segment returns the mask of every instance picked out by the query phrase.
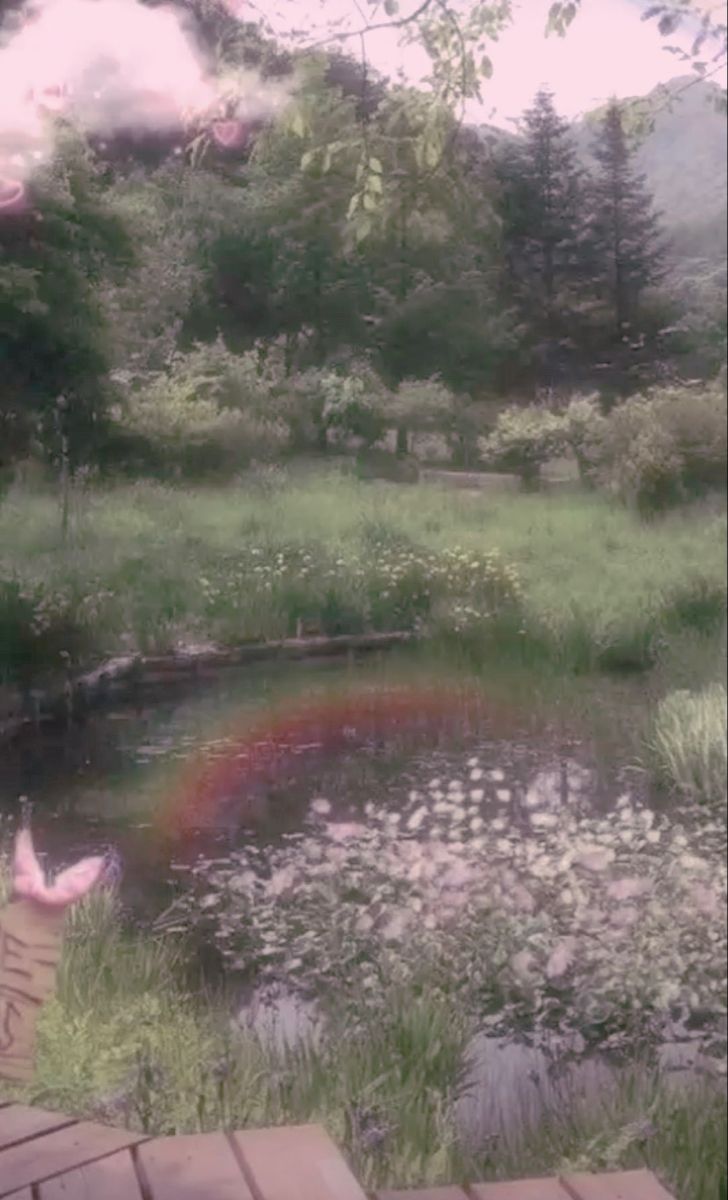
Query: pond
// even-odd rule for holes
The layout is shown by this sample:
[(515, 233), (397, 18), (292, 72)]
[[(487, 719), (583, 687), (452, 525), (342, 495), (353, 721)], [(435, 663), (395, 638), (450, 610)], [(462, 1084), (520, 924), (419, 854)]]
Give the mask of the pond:
[[(296, 876), (296, 858), (318, 846), (306, 878), (316, 875), (316, 861), (385, 874), (407, 860), (407, 869), (376, 921), (406, 938), (406, 909), (414, 894), (401, 891), (402, 879), (415, 879), (417, 846), (426, 861), (423, 880), (436, 860), (446, 881), (434, 904), (443, 911), (477, 868), (476, 850), (492, 868), (492, 878), (531, 929), (540, 917), (537, 885), (561, 912), (559, 929), (568, 931), (572, 903), (581, 921), (586, 901), (564, 900), (576, 871), (585, 894), (593, 895), (617, 837), (627, 858), (621, 875), (653, 870), (644, 854), (662, 853), (668, 833), (657, 836), (645, 778), (621, 761), (608, 761), (577, 736), (557, 742), (518, 712), (499, 704), (475, 703), (469, 687), (410, 672), (411, 659), (392, 655), (364, 663), (323, 662), (230, 671), (207, 685), (92, 714), (80, 725), (32, 731), (0, 751), (0, 812), (8, 831), (20, 815), (22, 796), (31, 806), (36, 844), (56, 866), (89, 852), (112, 849), (119, 860), (122, 899), (137, 919), (153, 920), (174, 901), (202, 894), (216, 917), (215, 891), (245, 875), (265, 912), (275, 908), (278, 936), (291, 944), (252, 1002), (241, 984), (241, 1019), (274, 1036), (300, 1034), (316, 1011), (283, 985), (298, 942), (304, 899), (286, 917), (286, 885)], [(531, 1121), (552, 1101), (557, 1086), (542, 1044), (523, 1045), (491, 1018), (471, 1046), (473, 1088), (461, 1105), (461, 1127), (476, 1137), (495, 1134), (506, 1125)], [(601, 1055), (588, 1054), (569, 1079), (596, 1097), (613, 1069)], [(634, 880), (616, 878), (604, 884), (601, 904), (623, 920), (619, 937), (627, 940), (636, 909), (613, 889), (621, 884), (638, 892)], [(226, 964), (235, 961), (218, 921), (210, 935)], [(571, 937), (556, 942), (556, 924), (536, 936), (551, 941), (552, 958)], [(425, 885), (413, 900), (426, 925), (429, 897)], [(695, 883), (707, 906), (707, 882), (702, 874)], [(687, 1034), (688, 1058), (696, 1058), (696, 1040)]]
[[(433, 690), (431, 678), (410, 687), (404, 713), (384, 714), (377, 728), (344, 728), (341, 745), (326, 745), (331, 717), (321, 711), (326, 696), (334, 713), (359, 686), (384, 692), (407, 679), (411, 658), (394, 654), (356, 663), (324, 660), (229, 670), (210, 683), (163, 688), (138, 701), (89, 713), (83, 720), (32, 729), (0, 748), (0, 818), (9, 830), (28, 805), (40, 853), (56, 866), (84, 854), (113, 849), (121, 863), (121, 888), (125, 902), (141, 913), (154, 911), (176, 879), (170, 868), (215, 848), (236, 846), (250, 839), (263, 844), (302, 828), (313, 795), (331, 795), (334, 820), (351, 820), (373, 796), (386, 793), (395, 808), (420, 779), (457, 770), (463, 754), (482, 752), (519, 809), (527, 793), (544, 789), (563, 803), (572, 792), (596, 812), (613, 804), (624, 775), (624, 765), (595, 756), (591, 746), (581, 744), (574, 759), (532, 728), (518, 711), (483, 711), (474, 719), (442, 709), (433, 713), (418, 704), (417, 695)], [(290, 752), (271, 756), (269, 771), (239, 771), (227, 796), (191, 830), (160, 829), (155, 819), (162, 805), (174, 805), (190, 771), (204, 761), (227, 758), (231, 751), (266, 749), (273, 739)], [(318, 725), (305, 731), (281, 729), (272, 716), (290, 705), (291, 710), (318, 713)], [(504, 818), (503, 801), (494, 795), (484, 805), (483, 818)]]

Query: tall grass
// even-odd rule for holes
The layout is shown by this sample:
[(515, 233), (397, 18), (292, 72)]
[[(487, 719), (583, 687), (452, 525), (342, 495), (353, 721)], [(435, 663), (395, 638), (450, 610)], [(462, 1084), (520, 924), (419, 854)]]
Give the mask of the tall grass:
[(357, 560), (370, 573), (377, 567), (373, 543), (440, 552), (457, 544), (474, 553), (494, 549), (517, 568), (525, 590), (522, 612), (490, 625), (489, 646), (538, 665), (549, 661), (568, 671), (650, 667), (667, 641), (684, 630), (713, 631), (725, 617), (725, 513), (687, 509), (647, 526), (600, 495), (498, 496), (452, 492), (429, 486), (367, 485), (330, 470), (275, 484), (183, 491), (146, 482), (85, 492), (76, 498), (68, 543), (61, 542), (55, 497), (19, 487), (11, 489), (0, 507), (0, 660), (0, 670), (59, 664), (63, 650), (79, 661), (125, 648), (166, 649), (176, 641), (215, 637), (222, 640), (283, 636), (290, 631), (295, 596), (280, 596), (276, 605), (257, 587), (246, 563), (254, 549), (269, 564), (283, 543), (327, 556), (339, 573), (323, 603), (343, 629), (357, 615), (347, 564)]
[(664, 782), (690, 800), (718, 804), (725, 804), (728, 781), (728, 748), (727, 744), (728, 700), (725, 685), (715, 683), (696, 693), (681, 689), (668, 694), (658, 705), (650, 745), (657, 773)]
[[(21, 1099), (84, 1117), (102, 1119), (159, 1134), (313, 1121), (321, 1121), (346, 1151), (362, 1181), (370, 1187), (433, 1184), (468, 1178), (513, 1178), (568, 1169), (604, 1170), (645, 1165), (656, 1171), (681, 1200), (715, 1200), (726, 1195), (725, 1094), (711, 1084), (674, 1087), (654, 1067), (636, 1064), (597, 1100), (587, 1103), (569, 1083), (535, 1124), (511, 1131), (502, 1140), (461, 1140), (455, 1121), (455, 1100), (462, 1088), (470, 1026), (448, 999), (432, 989), (414, 994), (385, 983), (379, 1010), (351, 1026), (316, 1031), (292, 1043), (270, 1041), (230, 1020), (234, 997), (193, 987), (188, 964), (165, 940), (123, 927), (115, 893), (106, 889), (80, 903), (70, 915), (57, 995), (40, 1016), (37, 1074), (31, 1087), (4, 1086), (3, 1099)], [(7, 889), (7, 868), (0, 873)]]

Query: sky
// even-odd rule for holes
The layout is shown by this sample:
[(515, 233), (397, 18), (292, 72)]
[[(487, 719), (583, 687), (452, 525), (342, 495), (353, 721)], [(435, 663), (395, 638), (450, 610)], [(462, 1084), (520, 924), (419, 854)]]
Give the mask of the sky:
[[(148, 8), (134, 0), (34, 0), (22, 28), (0, 42), (0, 184), (0, 209), (8, 188), (12, 197), (54, 149), (54, 113), (65, 113), (86, 130), (105, 137), (130, 124), (147, 129), (179, 128), (181, 114), (208, 114), (213, 135), (230, 145), (248, 121), (277, 112), (288, 101), (286, 86), (262, 81), (252, 72), (241, 81), (233, 109), (225, 107), (223, 85), (213, 77), (190, 31), (171, 7)], [(654, 22), (642, 22), (640, 16), (649, 0), (583, 0), (583, 8), (564, 38), (544, 36), (550, 0), (513, 0), (514, 20), (500, 40), (486, 46), (494, 67), (493, 78), (483, 84), (483, 104), (469, 103), (465, 119), (512, 128), (512, 121), (528, 106), (540, 85), (551, 87), (559, 110), (567, 119), (596, 107), (612, 96), (640, 95), (689, 68), (667, 52)], [(231, 10), (245, 21), (265, 15), (275, 32), (287, 35), (295, 25), (304, 30), (303, 46), (336, 29), (357, 29), (364, 23), (386, 20), (383, 0), (226, 0)], [(369, 62), (392, 79), (402, 70), (407, 81), (416, 85), (428, 74), (429, 60), (421, 45), (400, 46), (398, 34), (390, 29), (366, 35)], [(400, 14), (411, 12), (421, 0), (400, 0)], [(343, 44), (350, 53), (361, 52), (357, 38)], [(450, 0), (456, 10), (466, 8), (471, 0)]]
[[(497, 43), (490, 43), (488, 53), (494, 66), (493, 78), (483, 84), (483, 104), (471, 103), (466, 111), (466, 119), (512, 128), (512, 122), (529, 104), (540, 85), (547, 85), (554, 92), (557, 109), (569, 119), (598, 106), (613, 95), (623, 98), (647, 93), (660, 83), (689, 72), (691, 67), (665, 51), (666, 44), (691, 44), (686, 34), (661, 38), (655, 21), (643, 22), (640, 15), (648, 6), (648, 0), (583, 0), (583, 8), (564, 37), (543, 37), (551, 0), (514, 0), (514, 21)], [(393, 78), (401, 67), (411, 82), (427, 74), (427, 55), (418, 47), (398, 47), (396, 35), (388, 31), (367, 35), (367, 56), (375, 67)], [(360, 0), (300, 0), (295, 4), (297, 23), (311, 31), (331, 22), (334, 12), (344, 20), (361, 23), (357, 11), (369, 14), (377, 7)], [(401, 0), (400, 11), (405, 14), (416, 6), (415, 0)], [(353, 53), (359, 53), (357, 39), (346, 43)], [(285, 23), (285, 10), (281, 7), (280, 23)]]

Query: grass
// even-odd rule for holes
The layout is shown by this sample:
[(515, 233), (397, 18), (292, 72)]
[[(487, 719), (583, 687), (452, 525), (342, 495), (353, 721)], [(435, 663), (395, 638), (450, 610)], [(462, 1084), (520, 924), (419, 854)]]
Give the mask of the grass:
[(143, 931), (123, 930), (114, 894), (103, 890), (72, 912), (57, 994), (41, 1015), (37, 1076), (31, 1088), (6, 1086), (4, 1098), (22, 1099), (85, 1117), (103, 1119), (158, 1134), (320, 1120), (347, 1152), (360, 1178), (369, 1186), (450, 1182), (459, 1178), (510, 1178), (565, 1169), (608, 1169), (646, 1165), (659, 1174), (680, 1200), (715, 1200), (726, 1195), (725, 1095), (710, 1084), (673, 1088), (653, 1067), (636, 1065), (597, 1100), (587, 1105), (569, 1085), (536, 1123), (497, 1142), (460, 1142), (453, 1119), (453, 1101), (462, 1084), (464, 1053), (471, 1030), (442, 996), (426, 992), (415, 995), (390, 986), (376, 1019), (366, 1019), (356, 1028), (313, 1034), (295, 1045), (275, 1045), (242, 1028), (232, 1030), (230, 997), (201, 991), (185, 973), (179, 950)]
[(728, 766), (726, 750), (726, 726), (728, 722), (728, 703), (725, 685), (715, 683), (696, 693), (682, 689), (671, 692), (660, 701), (654, 719), (654, 728), (650, 746), (657, 775), (685, 798), (705, 803), (724, 804), (728, 782)]
[[(476, 627), (477, 641), (539, 667), (551, 662), (564, 670), (643, 669), (654, 664), (666, 642), (685, 631), (711, 632), (725, 619), (725, 512), (701, 508), (684, 510), (647, 525), (600, 495), (493, 496), (445, 491), (428, 486), (366, 485), (332, 470), (265, 484), (181, 491), (147, 482), (79, 493), (74, 499), (70, 538), (61, 544), (57, 497), (37, 490), (10, 489), (0, 509), (0, 671), (27, 674), (61, 663), (64, 651), (76, 662), (125, 649), (168, 650), (177, 640), (213, 638), (231, 642), (290, 634), (297, 616), (310, 617), (333, 632), (355, 630), (368, 620), (362, 590), (383, 594), (380, 560), (385, 546), (395, 567), (398, 553), (441, 554), (457, 546), (478, 555), (494, 549), (517, 570), (525, 592), (522, 606)], [(405, 578), (379, 624), (410, 623), (422, 608)], [(260, 583), (280, 552), (288, 556), (286, 569), (275, 577), (273, 594)], [(310, 555), (308, 582), (301, 573), (302, 554)], [(264, 575), (252, 565), (257, 553)], [(411, 588), (422, 585), (421, 571)]]

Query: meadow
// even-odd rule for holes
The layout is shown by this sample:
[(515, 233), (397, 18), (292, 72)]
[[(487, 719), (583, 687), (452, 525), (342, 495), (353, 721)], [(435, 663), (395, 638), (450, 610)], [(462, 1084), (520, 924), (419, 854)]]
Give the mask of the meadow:
[(119, 651), (167, 652), (181, 643), (211, 641), (224, 644), (291, 636), (301, 627), (332, 633), (404, 628), (473, 639), (530, 664), (553, 665), (566, 673), (650, 668), (675, 634), (715, 634), (726, 620), (725, 505), (703, 502), (647, 523), (602, 495), (573, 492), (535, 496), (451, 492), (435, 486), (368, 485), (334, 471), (303, 476), (274, 470), (238, 487), (178, 490), (146, 482), (100, 490), (80, 489), (73, 496), (67, 537), (62, 539), (57, 495), (13, 487), (0, 504), (0, 671), (8, 677), (87, 662)]

